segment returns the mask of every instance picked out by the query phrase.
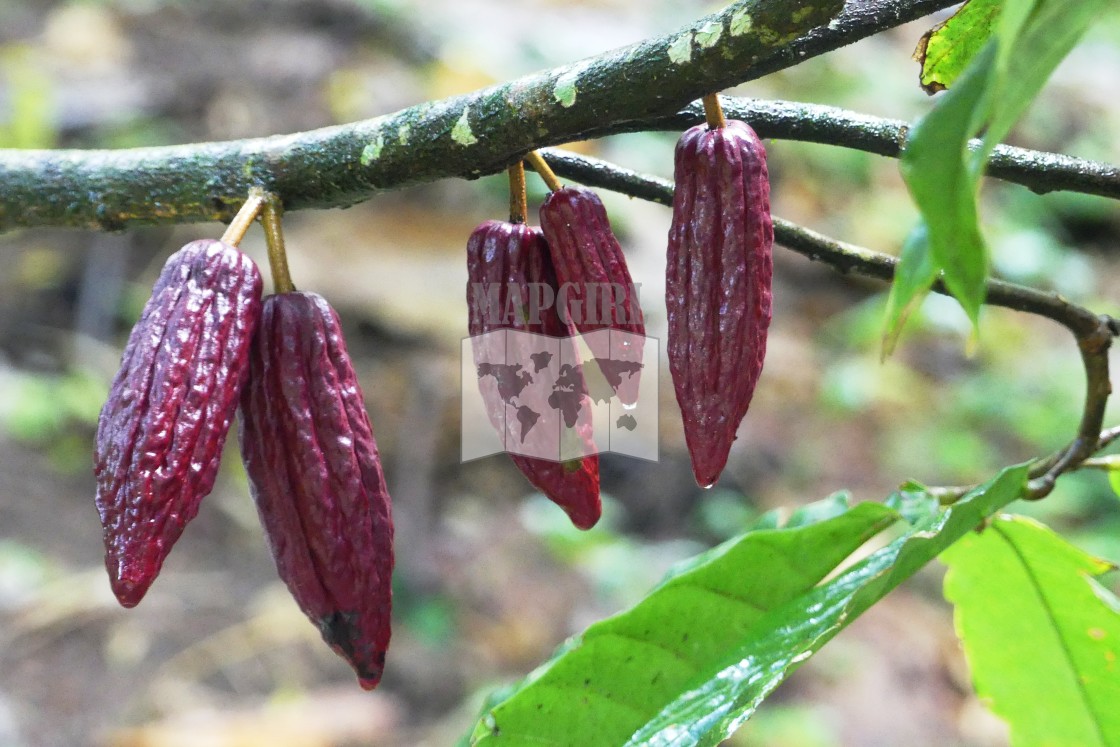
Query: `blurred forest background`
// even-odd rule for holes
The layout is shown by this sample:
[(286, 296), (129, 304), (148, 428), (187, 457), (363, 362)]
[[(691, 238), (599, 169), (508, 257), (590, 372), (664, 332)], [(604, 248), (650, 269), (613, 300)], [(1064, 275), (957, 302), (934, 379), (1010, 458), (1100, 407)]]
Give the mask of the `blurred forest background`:
[[(856, 500), (882, 500), (905, 478), (946, 485), (985, 480), (1000, 467), (1062, 446), (1076, 426), (1084, 384), (1074, 343), (1056, 324), (1001, 309), (986, 309), (976, 352), (967, 355), (967, 323), (955, 302), (934, 296), (921, 306), (892, 359), (879, 361), (884, 284), (844, 276), (776, 247), (775, 309), (766, 368), (723, 478), (714, 491), (693, 484), (666, 365), (661, 367), (661, 461), (603, 457), (604, 520), (594, 531), (579, 533), (500, 456), (459, 464), (459, 341), (466, 333), (464, 244), (473, 226), (507, 211), (504, 176), (447, 181), (379, 196), (352, 209), (290, 213), (285, 222), (295, 283), (326, 295), (342, 316), (379, 442), (395, 505), (397, 559), (394, 635), (383, 685), (362, 693), (345, 663), (326, 648), (275, 576), (232, 438), (217, 485), (138, 609), (118, 608), (105, 578), (90, 459), (95, 422), (127, 335), (166, 256), (189, 240), (221, 235), (220, 224), (137, 229), (118, 234), (30, 229), (0, 238), (0, 746), (61, 745), (173, 746), (450, 745), (469, 727), (486, 692), (528, 672), (568, 636), (638, 600), (673, 563), (742, 530), (763, 511), (795, 508), (843, 488)], [(112, 148), (262, 136), (352, 121), (488, 85), (667, 32), (723, 4), (693, 0), (194, 0), (8, 1), (0, 4), (0, 147)], [(732, 741), (765, 747), (1006, 745), (1006, 729), (975, 700), (940, 589), (940, 570), (932, 567), (872, 609), (797, 673)], [(1065, 295), (1102, 313), (1120, 314), (1120, 209), (1108, 200), (987, 183), (983, 197), (997, 275)], [(916, 218), (893, 160), (823, 145), (768, 142), (775, 214), (854, 243), (894, 254)], [(1120, 19), (1112, 13), (1065, 62), (1011, 139), (1014, 144), (1120, 164)], [(731, 91), (741, 95), (822, 103), (908, 120), (929, 108), (910, 55), (929, 20), (890, 32)], [(1022, 510), (1041, 517), (1093, 552), (1120, 562), (1120, 508), (1103, 473), (1064, 476), (1052, 497)], [(663, 271), (668, 209), (605, 193), (607, 205), (638, 282), (651, 335), (664, 338)], [(674, 133), (628, 135), (570, 146), (649, 173), (671, 177)], [(243, 247), (264, 266), (263, 235), (254, 228)], [(533, 206), (543, 192), (530, 174)]]

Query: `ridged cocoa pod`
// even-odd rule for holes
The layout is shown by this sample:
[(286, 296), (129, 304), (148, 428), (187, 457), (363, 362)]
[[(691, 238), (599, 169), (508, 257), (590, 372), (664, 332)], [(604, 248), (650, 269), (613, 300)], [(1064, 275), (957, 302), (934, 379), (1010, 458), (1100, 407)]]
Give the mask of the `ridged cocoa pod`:
[(214, 239), (190, 242), (167, 260), (140, 318), (132, 330), (98, 423), (93, 466), (97, 482), (96, 505), (102, 522), (106, 552), (105, 561), (113, 591), (124, 607), (137, 605), (158, 574), (168, 553), (213, 486), (222, 450), (248, 371), (248, 349), (260, 315), (262, 280), (255, 263), (234, 247)]
[[(579, 363), (578, 352), (570, 338), (577, 333), (574, 327), (562, 321), (555, 307), (540, 300), (534, 305), (530, 293), (545, 286), (555, 292), (557, 284), (548, 247), (541, 231), (523, 224), (487, 220), (476, 229), (469, 238), (467, 249), (468, 277), (469, 332), (473, 339), (476, 364), (486, 359), (478, 336), (500, 329), (509, 329), (561, 339), (564, 359)], [(586, 456), (561, 462), (510, 453), (514, 463), (532, 485), (565, 511), (575, 526), (585, 530), (595, 525), (602, 514), (599, 487), (599, 459), (594, 450), (590, 425), (579, 423), (572, 430)], [(491, 422), (500, 433), (508, 427), (508, 419), (502, 413), (508, 402), (496, 400), (487, 402)], [(573, 389), (587, 391), (578, 366), (571, 377), (577, 381)], [(504, 312), (515, 307), (523, 312), (505, 316)], [(496, 300), (496, 305), (490, 305), (483, 299)]]
[(250, 486), (279, 573), (302, 610), (319, 629), (325, 641), (353, 667), (363, 688), (372, 690), (380, 680), (390, 637), (391, 576), (394, 563), (391, 506), (371, 426), (335, 312), (321, 296), (303, 291), (267, 296), (250, 357), (250, 378), (241, 398), (240, 446)]
[[(551, 192), (540, 207), (541, 227), (550, 250), (558, 281), (563, 293), (558, 303), (582, 335), (602, 329), (614, 329), (631, 334), (611, 341), (608, 337), (589, 338), (588, 343), (596, 359), (641, 363), (644, 350), (644, 321), (636, 290), (620, 245), (613, 234), (603, 202), (593, 191), (577, 186), (568, 186)], [(624, 404), (633, 404), (638, 398), (639, 373), (623, 379), (616, 393)]]
[(724, 467), (739, 424), (746, 413), (763, 366), (771, 314), (771, 291), (773, 230), (769, 202), (769, 185), (764, 146), (747, 123), (731, 120), (722, 129), (699, 125), (683, 133), (675, 152), (675, 191), (668, 245), (666, 297), (668, 325), (668, 359), (696, 480), (704, 488), (715, 483)]

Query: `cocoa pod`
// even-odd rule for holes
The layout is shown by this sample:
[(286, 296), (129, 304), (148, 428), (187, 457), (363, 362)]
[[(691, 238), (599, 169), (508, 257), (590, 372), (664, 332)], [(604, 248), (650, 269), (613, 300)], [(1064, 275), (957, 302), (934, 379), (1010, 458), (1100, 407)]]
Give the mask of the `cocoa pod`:
[[(636, 290), (620, 245), (613, 233), (603, 202), (592, 190), (576, 186), (567, 186), (551, 192), (539, 208), (541, 227), (550, 250), (560, 290), (557, 304), (583, 336), (601, 329), (613, 329), (630, 334), (586, 337), (593, 356), (599, 361), (619, 361), (641, 364), (644, 351), (644, 320)], [(622, 380), (615, 391), (624, 404), (633, 404), (638, 397), (639, 372)], [(611, 381), (612, 373), (601, 364), (605, 376)]]
[(724, 467), (737, 430), (747, 410), (764, 363), (768, 328), (771, 320), (771, 290), (773, 229), (769, 203), (769, 185), (765, 151), (755, 132), (744, 122), (731, 120), (722, 128), (694, 127), (682, 134), (675, 151), (675, 189), (672, 221), (668, 239), (666, 297), (668, 328), (668, 360), (696, 480), (704, 488), (715, 483)]
[[(488, 349), (485, 334), (499, 330), (508, 329), (556, 339), (561, 360), (567, 361), (566, 390), (577, 399), (587, 392), (577, 350), (572, 339), (576, 332), (573, 326), (563, 321), (550, 300), (533, 296), (537, 293), (556, 294), (557, 282), (548, 247), (541, 230), (519, 223), (487, 221), (474, 230), (467, 244), (469, 325), (476, 365), (503, 355), (512, 360), (529, 360), (530, 349)], [(585, 530), (595, 525), (601, 516), (599, 488), (599, 460), (595, 451), (589, 418), (581, 422), (567, 421), (569, 438), (575, 441), (573, 452), (584, 455), (561, 461), (510, 453), (513, 462), (531, 484), (565, 511), (575, 526)], [(490, 395), (482, 388), (491, 422), (500, 433), (505, 432), (507, 443), (516, 443), (526, 435), (515, 429), (515, 419), (506, 416), (511, 403), (508, 393), (503, 396)], [(545, 429), (530, 430), (531, 435), (545, 435)], [(558, 448), (554, 432), (553, 443), (544, 445)]]
[(123, 606), (133, 607), (142, 599), (187, 523), (196, 516), (201, 500), (212, 490), (222, 450), (247, 374), (248, 349), (260, 315), (262, 278), (254, 262), (235, 248), (214, 239), (190, 242), (167, 260), (138, 322), (132, 330), (98, 422), (94, 455), (96, 503), (103, 527), (106, 565), (113, 591)]
[(271, 295), (264, 300), (260, 326), (250, 354), (250, 377), (241, 399), (240, 446), (250, 486), (279, 574), (303, 612), (317, 626), (328, 645), (351, 664), (363, 688), (372, 689), (380, 682), (391, 632), (391, 576), (394, 563), (391, 506), (375, 439), (336, 313), (321, 296), (306, 291)]

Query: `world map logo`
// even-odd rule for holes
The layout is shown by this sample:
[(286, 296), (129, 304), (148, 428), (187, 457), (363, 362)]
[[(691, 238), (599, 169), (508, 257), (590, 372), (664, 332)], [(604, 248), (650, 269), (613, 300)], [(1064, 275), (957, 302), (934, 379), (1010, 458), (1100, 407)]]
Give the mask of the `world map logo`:
[(552, 337), (505, 329), (464, 339), (462, 353), (462, 456), (464, 461), (503, 451), (557, 461), (609, 451), (652, 460), (657, 460), (657, 382), (658, 340), (609, 328), (571, 337)]

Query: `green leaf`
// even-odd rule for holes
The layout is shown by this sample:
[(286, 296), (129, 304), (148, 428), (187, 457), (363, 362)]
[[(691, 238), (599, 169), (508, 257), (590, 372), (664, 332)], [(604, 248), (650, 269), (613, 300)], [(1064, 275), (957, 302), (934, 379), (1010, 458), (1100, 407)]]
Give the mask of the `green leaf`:
[(930, 94), (950, 87), (989, 39), (1004, 0), (969, 0), (948, 19), (925, 34), (920, 41), (914, 55), (922, 66), (920, 77), (922, 87)]
[(795, 528), (771, 529), (748, 532), (680, 565), (650, 595), (632, 609), (595, 624), (565, 645), (559, 655), (530, 676), (509, 699), (489, 709), (474, 731), (472, 745), (543, 744), (616, 747), (688, 687), (689, 683), (717, 671), (726, 653), (748, 637), (753, 626), (767, 614), (810, 590), (867, 540), (898, 520), (898, 514), (881, 504), (863, 503), (830, 520)]
[(988, 264), (987, 250), (979, 228), (976, 198), (978, 175), (972, 166), (967, 144), (977, 127), (973, 120), (984, 116), (988, 87), (996, 55), (996, 46), (990, 42), (973, 62), (966, 73), (912, 129), (901, 162), (902, 174), (916, 204), (922, 213), (928, 235), (929, 254), (934, 274), (943, 271), (945, 285), (960, 302), (975, 325), (984, 298)]
[(969, 661), (978, 693), (1010, 726), (1014, 746), (1068, 745), (1088, 747), (1120, 744), (1120, 605), (1120, 601), (1093, 578), (1113, 567), (1084, 553), (1039, 523), (1023, 517), (1000, 517), (981, 533), (966, 537), (942, 557), (949, 567), (944, 584), (945, 597), (955, 606), (955, 623)]
[[(752, 532), (703, 555), (704, 561), (672, 577), (631, 610), (590, 627), (567, 651), (536, 672), (506, 701), (488, 710), (474, 731), (474, 744), (587, 745), (716, 745), (736, 730), (786, 677), (857, 616), (981, 521), (1019, 496), (1026, 479), (1026, 466), (1009, 468), (947, 509), (937, 511), (935, 498), (925, 495), (925, 510), (912, 513), (925, 518), (893, 543), (821, 584), (854, 549), (898, 515), (884, 505), (864, 503), (833, 519), (799, 528)], [(919, 497), (909, 494), (904, 501), (913, 508)]]
[[(978, 51), (970, 51), (971, 61), (935, 106), (913, 126), (901, 159), (901, 172), (928, 229), (929, 254), (936, 272), (942, 272), (945, 286), (960, 302), (976, 327), (989, 267), (988, 253), (979, 225), (977, 199), (980, 177), (994, 146), (1002, 140), (1094, 18), (1111, 7), (1113, 0), (1003, 0), (994, 37)], [(970, 152), (970, 140), (984, 129), (985, 133), (981, 146)], [(888, 331), (897, 332), (898, 318), (888, 317)], [(900, 299), (904, 303), (915, 297), (913, 293)]]
[(659, 745), (715, 747), (743, 723), (761, 703), (791, 672), (867, 609), (986, 518), (1020, 496), (1026, 481), (1027, 465), (1005, 469), (996, 478), (960, 499), (957, 503), (910, 529), (906, 534), (827, 583), (817, 587), (767, 616), (756, 626), (756, 633), (725, 660), (725, 666), (708, 680), (689, 689), (631, 737), (625, 747)]
[(926, 295), (938, 273), (929, 251), (928, 232), (924, 223), (920, 223), (911, 232), (902, 248), (888, 299), (882, 342), (882, 358), (884, 359), (893, 353), (902, 330), (909, 316)]
[(848, 491), (837, 491), (828, 497), (800, 507), (791, 513), (784, 525), (787, 530), (819, 523), (835, 517), (840, 516), (850, 510), (851, 496)]

